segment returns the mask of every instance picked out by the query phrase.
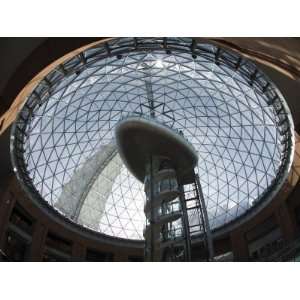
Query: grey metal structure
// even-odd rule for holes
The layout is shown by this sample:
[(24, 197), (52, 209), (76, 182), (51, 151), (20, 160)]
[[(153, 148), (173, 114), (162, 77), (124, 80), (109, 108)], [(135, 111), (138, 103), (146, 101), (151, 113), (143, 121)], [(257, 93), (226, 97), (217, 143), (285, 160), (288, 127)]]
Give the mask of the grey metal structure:
[[(155, 114), (156, 119), (183, 133), (197, 151), (199, 158), (197, 173), (200, 178), (210, 226), (215, 232), (228, 230), (254, 214), (270, 201), (281, 187), (290, 169), (294, 148), (293, 124), (288, 108), (283, 97), (274, 84), (252, 63), (236, 54), (209, 44), (200, 43), (191, 38), (120, 38), (98, 45), (63, 63), (44, 78), (36, 87), (21, 110), (12, 130), (11, 152), (15, 171), (24, 188), (35, 202), (51, 214), (109, 236), (127, 239), (143, 239), (143, 225), (145, 221), (143, 210), (145, 198), (142, 184), (132, 176), (117, 155), (111, 158), (111, 166), (116, 164), (117, 176), (110, 172), (91, 172), (99, 177), (82, 186), (82, 189), (92, 189), (90, 193), (106, 199), (104, 211), (93, 200), (85, 208), (85, 217), (80, 224), (72, 209), (63, 211), (61, 197), (64, 188), (73, 182), (90, 160), (114, 140), (114, 130), (117, 123), (130, 114), (146, 117)], [(94, 180), (98, 182), (110, 181), (111, 186), (106, 193), (100, 184), (91, 184)], [(69, 207), (77, 206), (77, 199), (70, 198)], [(83, 205), (87, 198), (83, 197), (80, 201)], [(81, 192), (86, 195), (88, 191)]]
[[(209, 225), (206, 208), (198, 177), (197, 178), (194, 169), (198, 161), (197, 153), (194, 148), (183, 136), (181, 132), (177, 132), (155, 119), (155, 110), (152, 110), (151, 118), (135, 117), (128, 117), (118, 123), (115, 129), (118, 151), (126, 166), (135, 177), (143, 183), (146, 196), (146, 201), (144, 210), (147, 222), (144, 230), (145, 246), (145, 260), (150, 261), (191, 261), (191, 231), (189, 220), (192, 216), (188, 212), (195, 209), (198, 213), (193, 215), (194, 219), (198, 217), (197, 222), (198, 227), (192, 233), (203, 236), (204, 245), (209, 247), (206, 251), (213, 258), (212, 238)], [(193, 199), (186, 200), (184, 187), (193, 183), (197, 189)], [(192, 200), (194, 204), (190, 205)]]

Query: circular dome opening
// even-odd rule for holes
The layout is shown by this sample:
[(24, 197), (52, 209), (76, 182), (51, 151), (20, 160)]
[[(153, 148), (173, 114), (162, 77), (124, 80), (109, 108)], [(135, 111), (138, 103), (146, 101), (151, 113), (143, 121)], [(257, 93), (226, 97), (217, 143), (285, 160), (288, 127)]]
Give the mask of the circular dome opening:
[(217, 229), (246, 215), (251, 209), (269, 201), (282, 184), (289, 170), (293, 151), (293, 126), (288, 108), (282, 96), (272, 82), (252, 63), (228, 51), (209, 44), (198, 43), (188, 38), (137, 38), (119, 38), (87, 50), (61, 65), (46, 76), (29, 96), (14, 125), (12, 133), (12, 156), (15, 170), (19, 179), (35, 201), (42, 201), (73, 222), (103, 234), (126, 239), (141, 239), (145, 220), (143, 209), (145, 197), (142, 184), (130, 174), (120, 159), (115, 143), (114, 128), (119, 121), (128, 115), (149, 116), (154, 112), (157, 119), (174, 129), (181, 131), (198, 152), (197, 174), (199, 174), (206, 203), (211, 229)]

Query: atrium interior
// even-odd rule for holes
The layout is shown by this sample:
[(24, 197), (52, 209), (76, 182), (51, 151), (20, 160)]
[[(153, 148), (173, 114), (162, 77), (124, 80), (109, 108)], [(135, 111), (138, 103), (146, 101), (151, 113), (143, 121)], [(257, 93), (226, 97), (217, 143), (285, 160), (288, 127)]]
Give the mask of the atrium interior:
[(300, 38), (125, 38), (1, 38), (0, 52), (3, 59), (0, 88), (0, 261), (300, 261), (300, 149), (298, 132), (300, 128)]

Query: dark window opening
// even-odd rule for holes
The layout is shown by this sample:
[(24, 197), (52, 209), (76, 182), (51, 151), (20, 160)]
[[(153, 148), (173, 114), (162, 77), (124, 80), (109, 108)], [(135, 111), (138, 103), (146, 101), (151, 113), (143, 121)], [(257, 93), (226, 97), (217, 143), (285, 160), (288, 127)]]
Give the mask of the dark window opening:
[(49, 232), (46, 239), (46, 246), (55, 250), (57, 250), (67, 254), (71, 254), (72, 252), (72, 243), (54, 234)]
[(144, 260), (145, 259), (141, 256), (128, 256), (128, 261), (131, 262), (143, 262)]
[(267, 218), (265, 221), (257, 225), (251, 229), (246, 233), (246, 238), (248, 242), (250, 242), (258, 239), (266, 235), (276, 228), (278, 227), (274, 216)]
[(18, 228), (31, 235), (33, 232), (33, 221), (22, 209), (17, 206), (15, 206), (10, 217), (10, 223), (18, 227)]
[(43, 254), (43, 261), (46, 262), (64, 262), (69, 261), (69, 258), (68, 258), (64, 256), (62, 256), (56, 253), (54, 253), (50, 250), (48, 249), (47, 248)]
[(113, 253), (105, 252), (101, 252), (93, 250), (88, 249), (87, 252), (86, 257), (86, 261), (93, 262), (106, 262), (113, 261)]
[(6, 235), (3, 251), (4, 254), (9, 261), (14, 261), (18, 262), (25, 261), (28, 256), (29, 248), (29, 242), (24, 239), (16, 233), (11, 231), (8, 231)]
[(280, 229), (276, 226), (273, 230), (269, 231), (264, 235), (250, 242), (248, 245), (251, 260), (264, 260), (268, 259), (283, 248), (284, 246), (284, 241), (283, 241)]

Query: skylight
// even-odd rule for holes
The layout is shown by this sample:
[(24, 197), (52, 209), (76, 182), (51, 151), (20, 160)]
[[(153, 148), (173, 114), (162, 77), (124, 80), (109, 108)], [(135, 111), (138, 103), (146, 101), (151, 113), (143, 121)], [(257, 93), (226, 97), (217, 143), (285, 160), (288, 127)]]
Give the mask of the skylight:
[(142, 185), (129, 172), (123, 164), (117, 152), (114, 142), (114, 126), (129, 113), (147, 117), (151, 114), (149, 102), (153, 100), (156, 118), (174, 129), (182, 131), (185, 137), (197, 149), (199, 157), (198, 171), (207, 207), (211, 228), (219, 228), (245, 214), (255, 205), (269, 197), (270, 191), (281, 184), (289, 169), (292, 150), (292, 123), (285, 101), (275, 87), (255, 65), (229, 52), (207, 44), (198, 44), (189, 39), (141, 39), (121, 38), (88, 50), (80, 56), (75, 57), (46, 76), (29, 97), (18, 118), (13, 131), (13, 158), (18, 176), (33, 198), (45, 201), (58, 212), (70, 220), (90, 229), (115, 237), (130, 239), (141, 239), (145, 219), (143, 209), (145, 198)]

